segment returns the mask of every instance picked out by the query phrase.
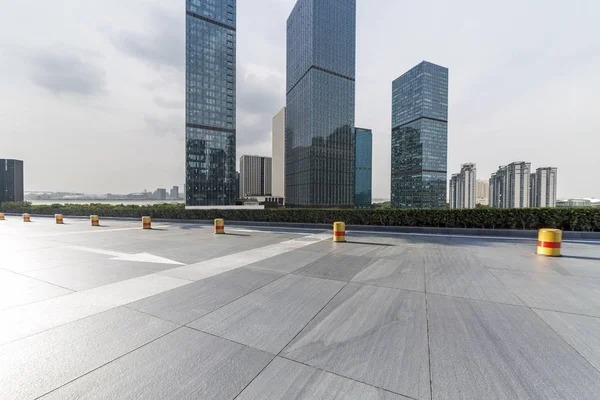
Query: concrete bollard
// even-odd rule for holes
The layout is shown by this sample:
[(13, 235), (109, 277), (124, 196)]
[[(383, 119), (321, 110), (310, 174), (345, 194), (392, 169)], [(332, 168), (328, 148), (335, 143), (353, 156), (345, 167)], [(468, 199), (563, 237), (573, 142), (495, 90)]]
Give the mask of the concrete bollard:
[(5, 216), (4, 213), (0, 213), (0, 221), (4, 221), (5, 220)]
[(216, 219), (215, 218), (214, 223), (215, 234), (225, 234), (225, 226), (224, 219)]
[(26, 213), (24, 213), (23, 216), (23, 222), (31, 222), (30, 214)]
[(562, 231), (558, 229), (548, 229), (540, 229), (538, 233), (538, 241), (537, 254), (540, 255), (555, 257), (560, 257), (561, 253)]
[(55, 214), (55, 218), (56, 224), (63, 224), (64, 222), (63, 215), (61, 214)]
[(96, 215), (92, 215), (90, 216), (91, 226), (100, 226), (99, 218), (100, 217)]
[(143, 216), (145, 217), (142, 217), (142, 225), (143, 229), (151, 229), (151, 217), (147, 216)]
[(335, 222), (333, 225), (333, 241), (336, 242), (346, 242), (345, 227), (345, 223), (343, 222)]

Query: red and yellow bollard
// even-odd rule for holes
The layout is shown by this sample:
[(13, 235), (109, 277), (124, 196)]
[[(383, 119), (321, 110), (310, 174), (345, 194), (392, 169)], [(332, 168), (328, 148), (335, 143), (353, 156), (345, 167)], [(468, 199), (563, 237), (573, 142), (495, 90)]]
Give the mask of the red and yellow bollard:
[(5, 220), (5, 216), (4, 213), (0, 213), (0, 221), (4, 221)]
[(143, 229), (151, 229), (151, 217), (147, 216), (143, 216), (145, 217), (142, 217), (142, 225)]
[(100, 226), (99, 218), (100, 217), (96, 215), (92, 215), (90, 216), (91, 226)]
[(31, 222), (30, 214), (26, 213), (24, 213), (23, 216), (23, 222)]
[(224, 219), (216, 219), (215, 218), (214, 223), (215, 234), (225, 234), (225, 226)]
[(56, 224), (64, 224), (64, 222), (63, 215), (61, 214), (55, 214), (55, 218)]
[(346, 242), (346, 234), (345, 223), (343, 222), (335, 222), (333, 225), (333, 241), (336, 242)]
[(546, 256), (557, 257), (561, 256), (562, 231), (558, 229), (540, 229), (538, 235), (538, 241), (537, 254)]

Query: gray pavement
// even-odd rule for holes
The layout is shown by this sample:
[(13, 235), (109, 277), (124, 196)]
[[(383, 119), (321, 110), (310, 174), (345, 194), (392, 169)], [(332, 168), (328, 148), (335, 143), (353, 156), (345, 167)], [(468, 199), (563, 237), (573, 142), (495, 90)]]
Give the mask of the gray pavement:
[(111, 220), (94, 229), (86, 220), (65, 218), (66, 225), (57, 227), (52, 219), (36, 218), (28, 225), (15, 216), (0, 222), (0, 399), (422, 399), (598, 399), (600, 391), (600, 243), (564, 243), (563, 257), (555, 259), (535, 256), (536, 242), (529, 239), (495, 239), (348, 231), (348, 243), (331, 243), (331, 231), (227, 226), (228, 235), (214, 235), (210, 226), (155, 222), (153, 231), (141, 231), (139, 222)]

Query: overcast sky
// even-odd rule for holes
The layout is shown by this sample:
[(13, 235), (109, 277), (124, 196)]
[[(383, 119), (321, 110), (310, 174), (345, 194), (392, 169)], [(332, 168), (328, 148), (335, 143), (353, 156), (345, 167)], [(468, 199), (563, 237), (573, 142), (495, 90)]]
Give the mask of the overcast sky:
[[(356, 126), (374, 129), (374, 198), (389, 198), (390, 174), (391, 81), (424, 59), (450, 68), (449, 133), (449, 174), (459, 171), (461, 162), (477, 162), (478, 179), (487, 179), (498, 166), (521, 160), (532, 161), (533, 167), (558, 166), (558, 197), (600, 197), (600, 1), (508, 0), (499, 3), (479, 0), (427, 1), (383, 0), (357, 0), (357, 35)], [(184, 184), (185, 0), (74, 0), (34, 1), (0, 0), (0, 158), (25, 159), (25, 190), (79, 191), (89, 193), (123, 193)], [(237, 119), (238, 158), (244, 154), (270, 155), (271, 118), (285, 103), (285, 22), (296, 0), (238, 0), (237, 41), (238, 108)]]

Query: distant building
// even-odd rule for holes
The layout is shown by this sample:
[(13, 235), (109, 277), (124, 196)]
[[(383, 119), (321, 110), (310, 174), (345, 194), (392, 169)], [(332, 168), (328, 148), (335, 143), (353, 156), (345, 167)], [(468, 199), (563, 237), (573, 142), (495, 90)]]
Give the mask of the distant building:
[(450, 183), (450, 208), (458, 209), (467, 208), (475, 208), (476, 204), (476, 164), (472, 163), (468, 163), (461, 166), (461, 172), (458, 174), (453, 174)]
[(236, 0), (186, 0), (186, 7), (186, 179), (186, 206), (224, 206), (236, 204), (235, 194), (236, 152)]
[(155, 199), (158, 200), (166, 200), (167, 198), (167, 190), (163, 188), (158, 188), (154, 193)]
[(356, 0), (298, 0), (287, 21), (287, 61), (285, 135), (286, 148), (285, 155), (285, 194), (287, 207), (354, 207), (354, 192), (355, 152), (353, 128), (355, 119)]
[(4, 202), (24, 202), (24, 164), (22, 160), (6, 159), (0, 159), (0, 204)]
[(515, 162), (505, 166), (501, 166), (496, 173), (491, 175), (490, 182), (490, 206), (497, 208), (528, 208), (530, 200), (530, 177), (531, 163), (525, 162)]
[(170, 192), (170, 198), (173, 200), (178, 200), (179, 198), (179, 187), (174, 185)]
[(285, 198), (285, 124), (286, 108), (284, 107), (280, 112), (275, 115), (272, 122), (272, 195), (281, 198)]
[(240, 197), (243, 198), (254, 196), (271, 196), (272, 170), (272, 161), (271, 157), (251, 156), (245, 155), (240, 158)]
[(535, 208), (536, 206), (536, 182), (537, 184), (536, 177), (536, 173), (532, 173), (530, 174), (529, 193), (529, 203), (531, 208)]
[(355, 128), (355, 141), (356, 145), (355, 164), (355, 204), (357, 208), (371, 208), (372, 202), (372, 129)]
[(394, 80), (392, 86), (391, 206), (395, 208), (445, 208), (447, 191), (447, 132), (448, 110), (448, 69), (425, 61)]
[(530, 197), (533, 201), (531, 203), (531, 207), (536, 207), (540, 208), (545, 207), (556, 207), (557, 183), (557, 168), (549, 167), (545, 167), (536, 169), (535, 174), (531, 174), (531, 179), (535, 181), (531, 185), (533, 192)]
[(570, 199), (566, 200), (557, 200), (556, 203), (556, 207), (589, 207), (593, 205), (594, 205), (590, 199)]
[(478, 180), (477, 182), (476, 197), (476, 204), (488, 206), (489, 204), (489, 181), (482, 180)]

